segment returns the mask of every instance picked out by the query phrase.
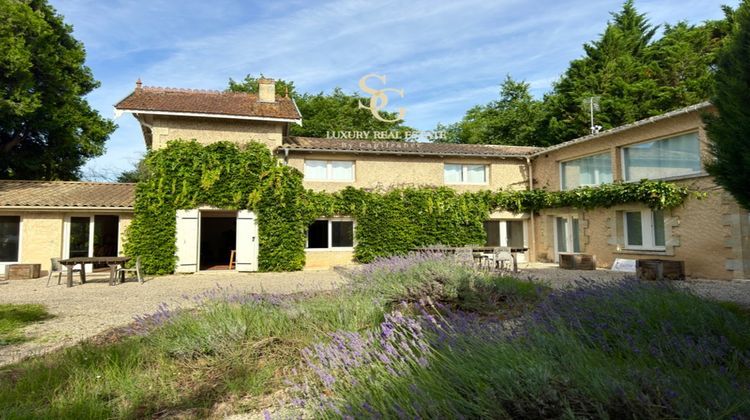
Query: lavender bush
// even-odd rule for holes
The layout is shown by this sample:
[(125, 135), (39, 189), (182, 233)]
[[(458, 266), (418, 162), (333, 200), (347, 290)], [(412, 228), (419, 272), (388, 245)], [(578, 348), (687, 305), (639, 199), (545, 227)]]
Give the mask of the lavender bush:
[(579, 417), (708, 418), (721, 416), (742, 418), (750, 415), (750, 321), (746, 315), (666, 285), (629, 280), (614, 284), (588, 287), (553, 294), (526, 320), (512, 325), (436, 304), (414, 304), (406, 317), (401, 310), (387, 317), (378, 331), (363, 333), (336, 333), (328, 344), (318, 344), (305, 351), (306, 364), (315, 375), (294, 388), (297, 403), (317, 417), (367, 417), (420, 418), (515, 417), (528, 418)]

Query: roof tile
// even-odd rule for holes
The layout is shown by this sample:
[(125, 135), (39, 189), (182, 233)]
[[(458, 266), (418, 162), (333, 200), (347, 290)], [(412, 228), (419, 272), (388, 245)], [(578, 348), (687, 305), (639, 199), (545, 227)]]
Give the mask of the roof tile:
[(152, 87), (135, 88), (132, 93), (115, 105), (116, 109), (126, 111), (143, 111), (209, 114), (242, 117), (277, 118), (281, 119), (300, 120), (301, 116), (293, 100), (288, 97), (276, 96), (276, 102), (260, 102), (256, 94), (233, 92)]
[(523, 157), (543, 149), (535, 147), (500, 145), (487, 145), (440, 143), (401, 142), (389, 141), (357, 140), (346, 140), (305, 137), (288, 137), (280, 148), (288, 150), (363, 153), (400, 154), (454, 156), (499, 157)]
[(63, 181), (0, 180), (0, 207), (54, 207), (87, 208), (104, 207), (126, 209), (132, 209), (134, 203), (135, 189), (135, 184), (125, 183), (106, 183)]

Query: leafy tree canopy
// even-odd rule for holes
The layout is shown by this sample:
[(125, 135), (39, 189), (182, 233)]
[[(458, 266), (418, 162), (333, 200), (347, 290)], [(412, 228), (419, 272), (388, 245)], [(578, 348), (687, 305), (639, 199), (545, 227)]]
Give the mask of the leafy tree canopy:
[(717, 183), (729, 191), (744, 208), (750, 210), (750, 146), (750, 79), (750, 1), (744, 0), (737, 11), (733, 23), (734, 30), (725, 47), (719, 55), (715, 80), (715, 92), (712, 101), (718, 112), (718, 116), (707, 115), (705, 119), (712, 153), (715, 159), (706, 165), (709, 173), (715, 177)]
[[(369, 99), (356, 94), (348, 94), (338, 87), (327, 93), (322, 92), (315, 94), (305, 93), (300, 95), (296, 90), (293, 82), (284, 80), (276, 80), (276, 94), (283, 95), (289, 94), (295, 101), (302, 115), (303, 125), (291, 125), (290, 134), (296, 136), (325, 137), (332, 133), (340, 131), (388, 131), (392, 130), (404, 133), (413, 130), (403, 124), (402, 120), (391, 123), (380, 121), (374, 118), (369, 110), (359, 108), (358, 102), (366, 104)], [(258, 78), (252, 75), (247, 75), (243, 80), (238, 82), (230, 79), (227, 91), (258, 93)], [(380, 111), (385, 119), (392, 119), (396, 117), (396, 113)]]
[(508, 79), (503, 85), (500, 101), (472, 108), (460, 122), (448, 128), (452, 141), (475, 143), (545, 145), (555, 144), (588, 134), (591, 130), (590, 113), (590, 98), (596, 98), (595, 124), (607, 129), (704, 101), (711, 97), (714, 71), (717, 61), (717, 54), (731, 27), (733, 10), (725, 6), (726, 19), (693, 25), (682, 22), (673, 25), (665, 24), (662, 38), (654, 39), (659, 27), (651, 24), (645, 15), (637, 11), (632, 0), (627, 0), (620, 11), (613, 14), (604, 31), (597, 40), (584, 44), (584, 56), (573, 61), (548, 94), (538, 101), (528, 96), (515, 99), (510, 111), (497, 112), (498, 105), (506, 102)]
[(116, 127), (114, 123), (104, 118), (87, 103), (84, 96), (99, 86), (85, 62), (84, 46), (72, 36), (72, 30), (45, 0), (0, 0), (0, 100), (0, 179), (77, 179), (80, 175), (80, 168), (88, 159), (103, 154), (105, 142)]
[(437, 130), (443, 130), (447, 132), (444, 142), (457, 143), (482, 144), (542, 145), (535, 136), (535, 131), (543, 115), (542, 103), (533, 98), (530, 92), (528, 83), (515, 81), (508, 75), (501, 86), (500, 99), (487, 104), (475, 106), (468, 111), (462, 121), (448, 126), (439, 126)]

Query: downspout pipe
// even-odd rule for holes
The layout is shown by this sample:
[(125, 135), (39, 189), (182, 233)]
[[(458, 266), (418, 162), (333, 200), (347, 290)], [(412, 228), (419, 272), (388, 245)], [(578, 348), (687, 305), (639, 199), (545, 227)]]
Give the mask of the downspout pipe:
[[(536, 247), (535, 240), (536, 236), (535, 221), (535, 215), (533, 209), (530, 213), (529, 230), (529, 248), (530, 260), (536, 261)], [(531, 157), (527, 156), (526, 158), (529, 188), (530, 191), (534, 189), (533, 180), (533, 172), (531, 160)]]

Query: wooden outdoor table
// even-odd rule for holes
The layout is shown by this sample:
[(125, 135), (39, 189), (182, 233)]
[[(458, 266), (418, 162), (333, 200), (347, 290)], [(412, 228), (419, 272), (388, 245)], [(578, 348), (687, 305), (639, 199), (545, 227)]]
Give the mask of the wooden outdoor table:
[[(473, 253), (492, 253), (496, 247), (480, 246), (469, 246), (467, 247), (426, 247), (414, 248), (413, 251), (420, 252), (440, 252), (455, 253), (458, 249), (470, 248)], [(524, 248), (510, 247), (510, 251), (513, 262), (513, 272), (518, 273), (517, 254), (528, 251), (528, 248)]]
[(119, 256), (121, 257), (74, 257), (60, 260), (59, 263), (67, 267), (67, 287), (72, 287), (73, 283), (73, 266), (80, 264), (81, 266), (80, 275), (82, 284), (85, 284), (86, 280), (85, 273), (85, 264), (103, 263), (108, 265), (110, 269), (110, 285), (115, 284), (115, 275), (117, 266), (127, 263), (130, 259), (130, 257)]

